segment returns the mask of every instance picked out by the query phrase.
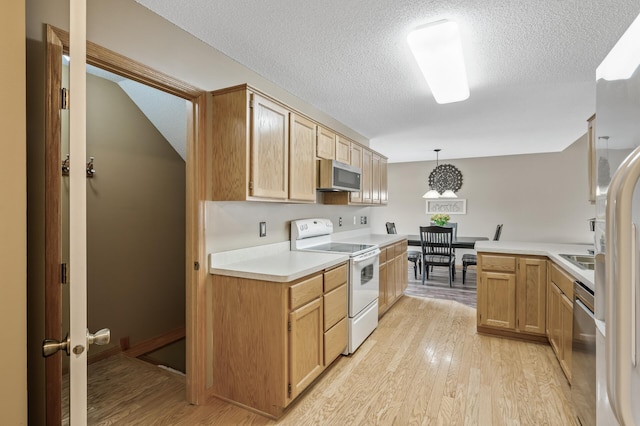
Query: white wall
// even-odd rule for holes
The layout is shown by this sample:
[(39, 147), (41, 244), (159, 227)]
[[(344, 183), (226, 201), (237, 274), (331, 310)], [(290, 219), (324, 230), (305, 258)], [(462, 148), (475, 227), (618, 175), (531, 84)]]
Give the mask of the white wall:
[[(463, 184), (457, 196), (467, 199), (467, 213), (463, 215), (452, 215), (452, 221), (458, 222), (458, 236), (486, 236), (492, 238), (497, 224), (504, 224), (501, 239), (515, 241), (593, 243), (593, 234), (588, 227), (587, 219), (595, 216), (595, 207), (587, 201), (587, 141), (585, 135), (561, 153), (534, 154), (445, 161), (459, 168), (463, 176)], [(425, 199), (421, 198), (428, 188), (428, 176), (435, 166), (435, 161), (425, 162), (401, 163), (389, 164), (389, 203), (387, 208), (373, 209), (371, 225), (375, 232), (384, 232), (384, 222), (395, 221), (398, 233), (417, 234), (419, 226), (428, 224), (430, 215), (426, 214)]]

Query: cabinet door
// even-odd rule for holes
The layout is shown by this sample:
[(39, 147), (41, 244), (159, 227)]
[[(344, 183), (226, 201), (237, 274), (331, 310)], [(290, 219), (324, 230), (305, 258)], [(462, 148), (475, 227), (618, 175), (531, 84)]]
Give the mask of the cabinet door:
[(404, 287), (404, 277), (407, 270), (407, 265), (405, 257), (401, 254), (394, 259), (395, 263), (395, 294), (396, 298), (397, 298), (403, 295)]
[(386, 294), (386, 298), (387, 306), (391, 305), (395, 301), (396, 297), (396, 283), (395, 285), (396, 275), (395, 270), (396, 266), (395, 257), (390, 253), (394, 253), (394, 246), (389, 247), (391, 248), (387, 248), (387, 273)]
[(405, 251), (402, 256), (403, 258), (402, 264), (406, 266), (403, 269), (402, 286), (402, 290), (403, 292), (407, 289), (408, 285), (408, 253)]
[(560, 300), (560, 310), (562, 334), (562, 356), (560, 359), (561, 366), (569, 382), (571, 382), (572, 350), (572, 341), (573, 311), (573, 303), (562, 293)]
[(380, 164), (380, 204), (388, 204), (388, 188), (387, 179), (388, 181), (387, 172), (387, 160), (381, 157)]
[(380, 171), (380, 167), (381, 157), (376, 154), (372, 154), (371, 179), (371, 191), (372, 193), (371, 198), (373, 204), (380, 204), (381, 200), (380, 179), (381, 181)]
[[(351, 162), (350, 163), (351, 165), (362, 169), (362, 147), (354, 143), (351, 143), (351, 153), (350, 158)], [(350, 192), (350, 203), (362, 203), (362, 192)]]
[(336, 134), (321, 126), (318, 126), (317, 131), (317, 157), (325, 159), (335, 159), (335, 152)]
[(546, 259), (527, 258), (519, 258), (518, 283), (518, 322), (517, 326), (518, 330), (524, 332), (544, 335), (546, 331), (546, 298), (547, 276), (547, 263)]
[(315, 159), (316, 145), (316, 124), (305, 118), (295, 114), (291, 114), (290, 119), (291, 126), (289, 146), (289, 199), (299, 201), (310, 201), (315, 202), (316, 198), (316, 163)]
[(349, 140), (339, 136), (337, 136), (335, 146), (335, 159), (346, 164), (350, 164), (351, 152), (351, 143)]
[(373, 152), (363, 147), (362, 152), (362, 173), (361, 177), (362, 181), (362, 202), (366, 204), (372, 204), (372, 162)]
[(387, 263), (385, 263), (380, 265), (379, 272), (379, 290), (378, 307), (379, 317), (386, 310), (387, 304)]
[(289, 319), (290, 323), (289, 344), (290, 355), (289, 360), (289, 378), (291, 389), (290, 399), (294, 398), (312, 382), (323, 371), (323, 343), (324, 337), (322, 299), (318, 298), (290, 313)]
[(249, 190), (250, 196), (277, 199), (288, 199), (288, 167), (289, 111), (277, 104), (252, 93), (251, 98), (251, 118), (252, 122), (251, 137), (251, 163)]
[(477, 291), (478, 303), (477, 312), (479, 325), (503, 329), (512, 330), (516, 330), (516, 278), (515, 274), (508, 273), (486, 272), (481, 272), (479, 286)]
[(553, 282), (549, 282), (548, 288), (547, 307), (547, 314), (548, 324), (547, 326), (549, 342), (559, 360), (562, 356), (562, 352), (561, 345), (562, 341), (561, 336), (562, 330), (560, 306), (562, 293), (558, 287)]

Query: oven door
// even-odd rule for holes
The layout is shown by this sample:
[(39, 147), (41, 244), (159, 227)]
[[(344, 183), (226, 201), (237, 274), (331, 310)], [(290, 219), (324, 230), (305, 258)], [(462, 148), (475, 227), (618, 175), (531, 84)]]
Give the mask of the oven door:
[(351, 268), (349, 292), (349, 317), (354, 318), (368, 305), (373, 301), (377, 299), (379, 290), (379, 258), (380, 250), (376, 249), (357, 256), (351, 259)]

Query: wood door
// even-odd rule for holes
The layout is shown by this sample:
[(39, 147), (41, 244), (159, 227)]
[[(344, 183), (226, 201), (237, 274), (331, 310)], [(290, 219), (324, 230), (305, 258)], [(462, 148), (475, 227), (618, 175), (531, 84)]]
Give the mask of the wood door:
[(289, 110), (265, 98), (255, 94), (251, 94), (251, 151), (249, 192), (251, 196), (274, 199), (287, 199), (289, 182), (288, 176), (289, 154), (288, 144), (289, 138)]
[[(355, 143), (351, 143), (350, 164), (361, 169), (362, 167), (362, 147)], [(362, 203), (362, 192), (350, 192), (350, 202), (355, 204)]]
[(395, 254), (395, 246), (391, 245), (386, 249), (387, 261), (387, 276), (386, 291), (386, 301), (388, 306), (392, 305), (396, 298), (396, 286), (395, 282), (396, 278), (396, 274), (395, 269), (396, 269)]
[(570, 383), (571, 383), (572, 373), (572, 343), (573, 335), (572, 337), (573, 321), (573, 303), (566, 295), (562, 294), (560, 298), (560, 308), (561, 328), (562, 330), (561, 335), (562, 343), (561, 341), (562, 353), (560, 360), (561, 367)]
[[(61, 150), (62, 146), (61, 99), (62, 53), (69, 50), (69, 33), (47, 25), (46, 83), (45, 204), (44, 214), (45, 234), (45, 300), (44, 325), (45, 337), (61, 341), (68, 329), (62, 330), (63, 318), (63, 302), (61, 282), (62, 243)], [(187, 224), (186, 243), (187, 263), (205, 264), (203, 216), (204, 185), (199, 178), (203, 171), (200, 167), (205, 134), (200, 130), (205, 112), (205, 100), (203, 91), (97, 45), (87, 41), (87, 63), (100, 67), (106, 67), (112, 72), (153, 87), (192, 102), (193, 108), (188, 111), (187, 140), (187, 203), (186, 212)], [(206, 395), (205, 385), (204, 342), (204, 282), (207, 274), (204, 268), (186, 268), (187, 316), (187, 386), (187, 400), (195, 404), (204, 402)], [(47, 424), (61, 424), (62, 410), (62, 359), (67, 356), (59, 352), (45, 359), (45, 376), (46, 390), (45, 415)], [(86, 341), (86, 326), (80, 333), (80, 340)], [(81, 321), (77, 321), (75, 328), (83, 327)], [(76, 408), (82, 408), (81, 404), (74, 404)], [(84, 164), (82, 159), (75, 164)], [(77, 304), (85, 305), (81, 300)]]
[(547, 270), (547, 263), (546, 259), (531, 258), (520, 258), (518, 268), (518, 286), (517, 290), (518, 298), (518, 330), (524, 332), (544, 335), (546, 331), (546, 304)]
[(324, 159), (335, 159), (336, 134), (329, 130), (321, 126), (317, 126), (317, 151), (316, 153), (317, 157)]
[(350, 164), (351, 150), (351, 142), (347, 139), (337, 135), (335, 145), (335, 159), (346, 164)]
[(290, 355), (289, 360), (289, 379), (291, 388), (290, 399), (294, 398), (308, 386), (323, 370), (323, 357), (324, 353), (323, 346), (324, 335), (323, 326), (323, 313), (322, 298), (318, 298), (291, 312), (289, 318), (290, 323), (289, 344)]
[(478, 303), (477, 312), (479, 325), (509, 330), (516, 330), (516, 278), (515, 274), (508, 273), (484, 272), (480, 273), (480, 281), (477, 291)]
[(316, 162), (315, 158), (316, 146), (316, 124), (305, 118), (292, 113), (290, 116), (290, 123), (291, 127), (289, 145), (289, 199), (299, 201), (305, 201), (316, 202)]
[(363, 148), (362, 151), (362, 177), (361, 175), (362, 183), (362, 202), (366, 204), (372, 204), (372, 169), (373, 153), (369, 149)]

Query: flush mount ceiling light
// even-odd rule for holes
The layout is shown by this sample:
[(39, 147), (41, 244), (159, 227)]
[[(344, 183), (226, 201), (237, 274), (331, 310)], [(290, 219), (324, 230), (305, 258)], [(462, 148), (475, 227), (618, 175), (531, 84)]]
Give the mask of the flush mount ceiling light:
[(440, 149), (433, 149), (436, 153), (436, 166), (429, 176), (429, 185), (431, 189), (425, 193), (422, 197), (427, 199), (444, 198), (457, 198), (456, 192), (462, 187), (462, 174), (455, 166), (448, 164), (438, 165), (438, 156)]
[(462, 45), (457, 24), (446, 19), (418, 27), (409, 34), (407, 39), (411, 50), (437, 102), (441, 104), (463, 101), (469, 97), (469, 90), (462, 49)]

